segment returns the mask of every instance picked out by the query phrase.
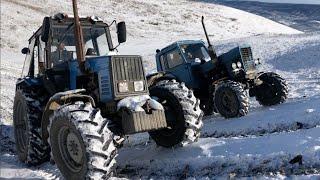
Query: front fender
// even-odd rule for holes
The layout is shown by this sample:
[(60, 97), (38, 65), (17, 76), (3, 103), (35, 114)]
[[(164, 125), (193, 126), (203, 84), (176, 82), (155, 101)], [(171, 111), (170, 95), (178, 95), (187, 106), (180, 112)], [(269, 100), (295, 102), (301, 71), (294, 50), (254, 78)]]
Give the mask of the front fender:
[(90, 96), (83, 94), (86, 90), (84, 89), (75, 89), (77, 90), (73, 90), (62, 92), (57, 93), (52, 96), (47, 103), (42, 116), (41, 126), (42, 134), (42, 140), (46, 142), (49, 136), (47, 128), (49, 124), (49, 119), (53, 112), (58, 109), (62, 105), (78, 101), (81, 101), (91, 103), (93, 107), (95, 107), (95, 103), (93, 98)]
[(156, 84), (161, 81), (166, 80), (171, 80), (176, 79), (178, 82), (178, 80), (173, 74), (164, 72), (156, 72), (158, 73), (154, 73), (147, 76), (148, 87), (150, 88), (152, 86)]

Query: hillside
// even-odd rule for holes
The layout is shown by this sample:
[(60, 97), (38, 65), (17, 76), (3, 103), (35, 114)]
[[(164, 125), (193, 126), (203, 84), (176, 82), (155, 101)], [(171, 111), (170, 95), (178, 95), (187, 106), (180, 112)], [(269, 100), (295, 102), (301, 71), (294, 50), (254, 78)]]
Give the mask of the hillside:
[[(152, 42), (158, 40), (161, 35), (161, 41), (168, 42), (180, 39), (189, 38), (203, 38), (200, 17), (206, 15), (206, 20), (209, 31), (214, 40), (220, 40), (236, 38), (262, 34), (286, 34), (299, 33), (299, 31), (293, 29), (264, 18), (239, 10), (215, 4), (181, 0), (173, 1), (167, 0), (161, 1), (153, 0), (149, 1), (137, 0), (110, 0), (106, 1), (92, 0), (79, 0), (80, 14), (86, 16), (95, 15), (99, 16), (105, 21), (110, 23), (115, 19), (119, 21), (124, 20), (127, 22), (128, 32), (129, 36), (128, 41), (142, 40)], [(71, 2), (59, 0), (55, 1), (49, 0), (1, 0), (1, 49), (18, 52), (22, 47), (26, 45), (26, 41), (41, 24), (44, 16), (51, 15), (60, 12), (72, 14)]]

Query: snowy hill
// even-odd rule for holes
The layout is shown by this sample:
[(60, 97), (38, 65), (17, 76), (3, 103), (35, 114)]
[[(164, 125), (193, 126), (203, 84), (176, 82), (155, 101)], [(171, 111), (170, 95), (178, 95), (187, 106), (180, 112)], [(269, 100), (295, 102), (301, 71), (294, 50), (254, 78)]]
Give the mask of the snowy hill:
[[(160, 37), (166, 42), (174, 41), (183, 38), (202, 38), (203, 34), (200, 19), (201, 15), (205, 15), (208, 28), (214, 40), (222, 40), (250, 36), (260, 34), (288, 34), (299, 33), (299, 31), (274, 22), (265, 18), (258, 16), (239, 10), (215, 4), (182, 0), (172, 1), (167, 0), (163, 1), (159, 1), (153, 0), (149, 1), (137, 0), (113, 0), (107, 1), (92, 0), (88, 1), (80, 1), (80, 14), (89, 16), (94, 15), (99, 16), (107, 22), (111, 23), (113, 19), (120, 20), (124, 20), (127, 22), (129, 37), (128, 42), (138, 39), (154, 42)], [(55, 1), (45, 0), (38, 1), (32, 0), (20, 1), (22, 0), (3, 0), (1, 3), (1, 20), (2, 18), (1, 29), (2, 35), (1, 48), (17, 52), (25, 45), (27, 40), (32, 34), (41, 24), (44, 16), (51, 15), (60, 12), (72, 14), (71, 2), (59, 0)]]
[[(320, 1), (317, 1), (317, 4), (308, 4), (308, 1), (303, 0), (304, 4), (279, 4), (280, 2), (284, 3), (284, 1), (275, 0), (279, 3), (270, 3), (270, 1), (259, 2), (247, 1), (239, 1), (231, 0), (233, 1), (217, 0), (211, 0), (211, 2), (221, 4), (227, 6), (232, 7), (246, 11), (255, 14), (262, 16), (280, 23), (298, 30), (305, 32), (309, 32), (320, 31)], [(295, 1), (289, 0), (293, 3)], [(316, 1), (313, 2), (316, 3)]]
[[(203, 33), (200, 21), (201, 15), (205, 16), (208, 30), (219, 55), (240, 44), (250, 44), (253, 49), (254, 56), (262, 58), (263, 64), (259, 70), (277, 72), (287, 79), (290, 90), (288, 102), (277, 106), (269, 107), (262, 107), (252, 98), (249, 114), (245, 117), (226, 120), (218, 115), (205, 118), (203, 131), (199, 142), (178, 149), (166, 149), (156, 146), (154, 142), (149, 140), (147, 134), (140, 134), (130, 137), (119, 153), (117, 173), (115, 179), (122, 177), (132, 179), (167, 179), (188, 178), (205, 179), (242, 177), (257, 178), (269, 178), (284, 179), (289, 178), (320, 179), (320, 60), (320, 33), (303, 33), (262, 17), (239, 10), (211, 3), (179, 0), (175, 1), (114, 0), (107, 1), (93, 0), (80, 0), (80, 12), (84, 15), (98, 15), (109, 23), (114, 19), (127, 21), (128, 41), (119, 48), (121, 54), (139, 54), (144, 56), (146, 69), (151, 71), (154, 67), (154, 55), (155, 49), (160, 48), (176, 40), (187, 39), (204, 39)], [(12, 121), (12, 105), (15, 92), (15, 81), (20, 74), (24, 58), (19, 52), (21, 48), (27, 45), (26, 41), (35, 29), (41, 25), (43, 16), (61, 11), (71, 13), (70, 4), (63, 0), (50, 1), (46, 0), (1, 0), (1, 81), (0, 148), (0, 178), (62, 179), (58, 169), (53, 165), (46, 163), (38, 167), (28, 167), (19, 162), (15, 154)], [(291, 159), (302, 154), (302, 165), (289, 163)]]

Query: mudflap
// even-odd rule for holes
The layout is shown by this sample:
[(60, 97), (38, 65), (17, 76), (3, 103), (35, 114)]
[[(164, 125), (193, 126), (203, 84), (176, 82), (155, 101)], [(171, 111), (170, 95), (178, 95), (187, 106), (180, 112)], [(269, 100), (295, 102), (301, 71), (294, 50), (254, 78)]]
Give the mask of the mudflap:
[(165, 116), (164, 110), (152, 110), (151, 113), (147, 113), (144, 111), (132, 111), (128, 109), (127, 109), (122, 112), (122, 124), (123, 132), (126, 134), (133, 134), (143, 132), (165, 128), (167, 127), (167, 124)]

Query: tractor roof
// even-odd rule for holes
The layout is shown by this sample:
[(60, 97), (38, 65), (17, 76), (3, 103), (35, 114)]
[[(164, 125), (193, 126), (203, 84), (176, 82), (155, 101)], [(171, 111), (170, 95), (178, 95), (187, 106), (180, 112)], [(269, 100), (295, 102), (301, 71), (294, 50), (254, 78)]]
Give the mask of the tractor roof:
[(185, 44), (197, 44), (199, 43), (204, 44), (204, 42), (200, 40), (179, 40), (181, 41), (177, 41), (165, 47), (166, 48), (161, 49), (161, 52), (166, 51), (168, 51), (175, 48), (175, 47)]
[[(73, 15), (69, 15), (61, 13), (59, 13), (49, 17), (50, 18), (53, 25), (69, 25), (74, 22), (74, 17)], [(96, 16), (90, 16), (84, 17), (86, 16), (80, 16), (80, 21), (83, 26), (95, 24), (101, 25), (108, 26), (106, 23), (104, 23), (102, 19)], [(30, 37), (29, 41), (35, 37), (33, 36), (39, 35), (40, 32), (41, 34), (41, 30), (42, 26), (40, 26), (36, 32)]]

